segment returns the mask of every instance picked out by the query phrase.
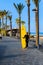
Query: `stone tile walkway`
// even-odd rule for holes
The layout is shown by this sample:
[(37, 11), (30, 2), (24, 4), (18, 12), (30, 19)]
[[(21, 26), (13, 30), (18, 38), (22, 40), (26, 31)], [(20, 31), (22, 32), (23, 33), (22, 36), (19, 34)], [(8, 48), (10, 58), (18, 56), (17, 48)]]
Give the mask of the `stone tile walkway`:
[(21, 44), (19, 40), (18, 42), (14, 40), (11, 42), (12, 41), (8, 42), (10, 41), (5, 42), (4, 40), (4, 42), (0, 42), (0, 65), (43, 65), (43, 49), (41, 49), (43, 48), (39, 49), (33, 47), (33, 43), (31, 43), (33, 42), (29, 43), (29, 47), (27, 49), (23, 49), (21, 48)]

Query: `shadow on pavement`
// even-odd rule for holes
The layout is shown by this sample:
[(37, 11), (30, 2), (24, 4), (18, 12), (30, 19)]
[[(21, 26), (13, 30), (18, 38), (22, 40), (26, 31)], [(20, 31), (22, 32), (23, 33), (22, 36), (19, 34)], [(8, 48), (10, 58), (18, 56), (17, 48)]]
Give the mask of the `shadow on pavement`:
[(43, 52), (43, 45), (41, 45), (39, 49), (40, 52)]
[(31, 46), (33, 47), (28, 47), (28, 49), (35, 49), (35, 47)]
[(17, 57), (26, 56), (26, 54), (17, 54), (13, 55), (1, 56), (2, 59), (1, 60), (9, 58), (13, 58)]
[(7, 46), (4, 46), (0, 45), (0, 60), (1, 60), (5, 53)]
[[(34, 49), (37, 48), (38, 50), (38, 47), (34, 44), (27, 47), (30, 49)], [(39, 50), (42, 50), (43, 52), (43, 45), (40, 45), (39, 43)]]

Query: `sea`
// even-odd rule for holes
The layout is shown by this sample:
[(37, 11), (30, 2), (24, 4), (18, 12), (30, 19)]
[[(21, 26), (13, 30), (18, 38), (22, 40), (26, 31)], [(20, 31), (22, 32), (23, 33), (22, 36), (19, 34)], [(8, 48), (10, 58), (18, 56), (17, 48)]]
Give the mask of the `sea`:
[[(36, 32), (30, 32), (31, 35), (36, 36)], [(39, 36), (43, 36), (43, 32), (39, 32)]]

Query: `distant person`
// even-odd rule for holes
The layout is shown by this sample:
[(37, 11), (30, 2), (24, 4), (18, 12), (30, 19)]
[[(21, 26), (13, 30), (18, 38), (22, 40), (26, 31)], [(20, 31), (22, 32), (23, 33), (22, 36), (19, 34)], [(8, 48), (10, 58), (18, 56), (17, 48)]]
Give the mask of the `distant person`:
[(25, 36), (22, 38), (25, 38), (26, 44), (26, 49), (28, 46), (29, 38), (28, 31)]

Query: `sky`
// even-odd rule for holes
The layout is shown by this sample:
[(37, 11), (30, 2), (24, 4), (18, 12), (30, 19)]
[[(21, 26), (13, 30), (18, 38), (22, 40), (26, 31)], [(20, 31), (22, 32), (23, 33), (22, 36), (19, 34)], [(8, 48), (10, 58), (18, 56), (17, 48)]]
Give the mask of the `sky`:
[[(26, 32), (27, 30), (28, 32), (28, 10), (26, 0), (0, 0), (0, 10), (4, 10), (12, 12), (10, 13), (12, 16), (12, 28), (17, 28), (16, 19), (16, 18), (20, 17), (18, 15), (18, 13), (15, 8), (13, 4), (14, 2), (17, 6), (17, 4), (22, 3), (23, 3), (24, 7), (25, 6), (22, 12), (21, 16), (21, 20), (25, 21)], [(34, 2), (33, 4), (32, 0), (30, 0), (30, 32), (36, 32), (36, 28), (35, 17), (35, 12), (34, 12), (31, 10), (35, 8)], [(43, 32), (43, 0), (41, 0), (39, 4), (39, 31), (42, 32)], [(11, 21), (8, 20), (8, 24), (11, 24), (9, 22)]]

